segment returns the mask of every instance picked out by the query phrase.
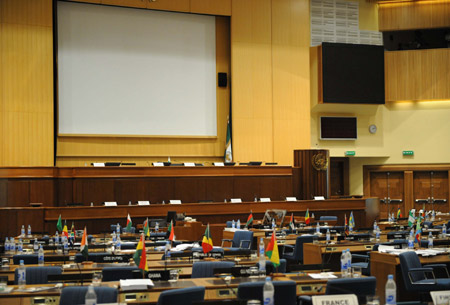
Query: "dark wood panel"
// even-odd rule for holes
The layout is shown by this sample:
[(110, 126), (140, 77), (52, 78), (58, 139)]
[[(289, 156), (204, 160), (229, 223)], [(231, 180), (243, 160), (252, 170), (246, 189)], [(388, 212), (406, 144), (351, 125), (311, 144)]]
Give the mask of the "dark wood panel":
[(56, 191), (55, 186), (55, 179), (32, 179), (29, 186), (30, 188), (29, 193), (30, 191), (30, 203), (42, 203), (46, 206), (55, 206), (55, 195)]
[(212, 200), (215, 202), (221, 202), (228, 198), (230, 194), (234, 194), (234, 187), (233, 180), (227, 178), (219, 177), (213, 177), (205, 180), (206, 188), (206, 195), (205, 200)]
[(0, 179), (0, 207), (4, 207), (8, 205), (7, 183), (7, 179)]
[(191, 178), (178, 178), (174, 179), (174, 198), (167, 198), (172, 199), (180, 200), (183, 202), (197, 202), (200, 200), (206, 199), (206, 192), (204, 180), (205, 179), (189, 177)]
[(264, 179), (260, 179), (260, 193), (259, 197), (268, 197), (272, 199), (270, 200), (277, 201), (284, 200), (288, 196), (292, 196), (292, 179), (288, 177), (271, 177)]
[[(114, 179), (114, 197), (118, 204), (127, 204), (130, 202), (134, 204), (138, 201), (150, 200), (150, 191), (147, 187), (148, 183), (145, 179), (141, 179), (132, 178), (128, 179)], [(106, 194), (103, 195), (106, 196)]]
[(380, 218), (387, 218), (388, 214), (388, 208), (391, 213), (397, 211), (398, 207), (402, 210), (402, 214), (405, 215), (404, 200), (404, 181), (403, 172), (370, 172), (370, 197), (377, 197), (381, 200), (394, 199), (398, 199), (402, 200), (402, 203), (398, 203), (388, 204), (385, 202), (380, 202)]
[(75, 202), (74, 197), (73, 186), (74, 188), (73, 182), (74, 184), (73, 179), (68, 179), (60, 178), (62, 179), (57, 179), (55, 183), (56, 187), (56, 199), (55, 206), (65, 206), (69, 203), (73, 203)]
[(330, 196), (340, 196), (349, 195), (349, 161), (347, 157), (330, 157)]
[(30, 200), (30, 185), (28, 180), (11, 180), (13, 179), (7, 181), (7, 191), (8, 197), (7, 202), (7, 206), (14, 207), (18, 207), (20, 206), (25, 207), (29, 206)]
[(300, 199), (309, 200), (314, 198), (314, 196), (323, 196), (328, 199), (329, 193), (328, 178), (329, 172), (327, 168), (319, 169), (313, 166), (313, 160), (320, 156), (322, 156), (327, 165), (329, 165), (329, 150), (316, 150), (313, 149), (309, 150), (294, 150), (294, 166), (300, 168), (301, 173), (302, 189), (300, 195)]
[(94, 203), (94, 205), (98, 205), (106, 201), (116, 201), (114, 190), (114, 179), (75, 179), (74, 184), (75, 196), (74, 201), (80, 203)]
[[(449, 197), (448, 182), (448, 171), (415, 171), (414, 174), (414, 199), (415, 205), (414, 205), (417, 210), (422, 209), (424, 205), (422, 199), (426, 199), (425, 208), (428, 210), (434, 209), (443, 212), (448, 212), (449, 208), (449, 204), (448, 202)], [(434, 204), (432, 199), (444, 199), (448, 201), (445, 203), (442, 202)], [(418, 199), (421, 202), (417, 202)]]
[(147, 186), (150, 192), (150, 201), (153, 203), (161, 203), (164, 201), (167, 203), (170, 199), (174, 199), (174, 179), (168, 178), (152, 178), (148, 179)]
[(255, 197), (260, 199), (260, 179), (257, 177), (236, 177), (234, 180), (234, 189), (233, 198), (240, 198), (244, 201), (253, 201)]

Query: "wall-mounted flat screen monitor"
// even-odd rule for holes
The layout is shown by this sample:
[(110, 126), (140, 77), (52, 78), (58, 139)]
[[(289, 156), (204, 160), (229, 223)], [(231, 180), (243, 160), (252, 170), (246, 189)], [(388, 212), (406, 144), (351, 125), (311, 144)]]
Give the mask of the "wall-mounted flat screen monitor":
[(335, 117), (322, 116), (320, 119), (320, 140), (357, 140), (357, 117)]
[(384, 46), (332, 43), (322, 43), (322, 56), (323, 98), (323, 103), (349, 103), (372, 104), (385, 104)]

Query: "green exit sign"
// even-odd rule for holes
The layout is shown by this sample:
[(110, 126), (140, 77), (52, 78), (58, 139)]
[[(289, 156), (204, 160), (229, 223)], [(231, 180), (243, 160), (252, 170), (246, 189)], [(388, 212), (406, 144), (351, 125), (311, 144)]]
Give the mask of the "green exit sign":
[(410, 150), (406, 151), (404, 151), (402, 152), (403, 156), (413, 156), (414, 155), (414, 151)]
[(348, 156), (355, 156), (355, 151), (345, 151), (345, 155)]

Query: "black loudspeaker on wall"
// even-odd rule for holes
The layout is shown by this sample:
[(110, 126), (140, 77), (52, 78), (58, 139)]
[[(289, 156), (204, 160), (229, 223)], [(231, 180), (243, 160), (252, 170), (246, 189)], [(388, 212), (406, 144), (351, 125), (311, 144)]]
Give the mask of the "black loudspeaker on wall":
[(221, 72), (219, 72), (218, 75), (218, 86), (221, 87), (227, 87), (227, 73)]

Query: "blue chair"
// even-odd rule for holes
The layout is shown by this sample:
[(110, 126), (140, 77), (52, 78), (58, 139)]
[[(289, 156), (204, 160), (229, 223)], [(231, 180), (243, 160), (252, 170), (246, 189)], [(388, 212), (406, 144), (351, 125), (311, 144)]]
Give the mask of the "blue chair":
[[(270, 270), (269, 269), (273, 270), (273, 272), (280, 273), (286, 273), (286, 269), (287, 263), (286, 259), (280, 259), (280, 264), (278, 267), (278, 271), (277, 269), (274, 265), (270, 260), (266, 260), (266, 270)], [(259, 268), (259, 262), (255, 265)]]
[(298, 264), (298, 263), (302, 264), (303, 262), (303, 244), (306, 243), (312, 243), (314, 239), (314, 235), (303, 235), (296, 238), (296, 242), (294, 246), (290, 245), (284, 245), (282, 254), (282, 258), (286, 259), (286, 261), (290, 264)]
[(203, 301), (205, 293), (205, 286), (199, 286), (197, 287), (193, 287), (178, 289), (168, 290), (161, 292), (156, 305), (171, 305), (176, 304), (191, 305), (195, 301)]
[(448, 272), (445, 264), (431, 264), (423, 267), (417, 254), (411, 250), (400, 254), (399, 256), (402, 275), (406, 290), (409, 292), (417, 292), (422, 293), (431, 291), (446, 290), (450, 290), (450, 278), (434, 278), (434, 271), (440, 269), (444, 269), (448, 277)]
[[(296, 287), (296, 283), (293, 281), (274, 281), (273, 284), (275, 289), (274, 300), (274, 305), (297, 305)], [(264, 304), (263, 299), (263, 287), (265, 282), (248, 282), (239, 284), (238, 289), (238, 299), (242, 300), (246, 300), (255, 299), (260, 300), (261, 304)]]
[(25, 265), (32, 264), (38, 264), (38, 254), (18, 254), (13, 256), (13, 264), (15, 265), (19, 265), (21, 260), (23, 260)]
[[(361, 269), (363, 275), (369, 276), (370, 274), (370, 252), (366, 253), (368, 254), (352, 254), (352, 266), (359, 266)], [(372, 249), (372, 251), (378, 251), (379, 245), (380, 244), (375, 244)]]
[[(26, 284), (47, 284), (48, 282), (48, 275), (58, 275), (62, 273), (62, 271), (61, 267), (50, 267), (41, 266), (37, 267), (27, 267), (26, 270)], [(15, 272), (15, 277), (14, 282), (16, 286), (18, 283), (18, 269), (16, 269)]]
[(121, 267), (104, 267), (102, 270), (102, 277), (103, 281), (107, 282), (108, 281), (118, 281), (121, 279), (133, 279), (134, 277), (134, 271), (139, 270), (139, 268), (134, 266), (123, 266)]
[[(376, 285), (376, 278), (372, 276), (367, 277), (359, 278), (345, 278), (328, 280), (325, 293), (326, 295), (349, 294), (354, 294), (357, 296), (359, 304), (365, 304), (366, 300), (366, 296), (371, 295), (375, 295)], [(312, 304), (311, 296), (299, 296), (299, 304), (301, 305)]]
[[(59, 305), (76, 305), (85, 304), (85, 296), (87, 292), (88, 288), (87, 286), (77, 286), (73, 287), (66, 287), (62, 289), (61, 294), (60, 301)], [(94, 287), (94, 290), (97, 296), (97, 304), (104, 303), (117, 303), (118, 292), (116, 288), (106, 287)]]
[(252, 231), (244, 230), (239, 230), (235, 231), (234, 236), (232, 240), (228, 239), (222, 239), (222, 248), (223, 246), (224, 241), (230, 242), (232, 243), (230, 248), (226, 248), (226, 250), (230, 251), (242, 249), (242, 248), (247, 249), (251, 249), (253, 238), (253, 233)]
[(123, 227), (122, 230), (123, 233), (130, 233), (134, 234), (136, 232), (136, 228), (134, 227), (130, 227), (132, 228), (128, 229), (125, 227)]
[(214, 277), (214, 270), (220, 268), (231, 268), (235, 266), (235, 262), (217, 261), (218, 262), (212, 261), (204, 261), (200, 262), (194, 262), (193, 266), (192, 267), (192, 273), (191, 278), (199, 278)]

